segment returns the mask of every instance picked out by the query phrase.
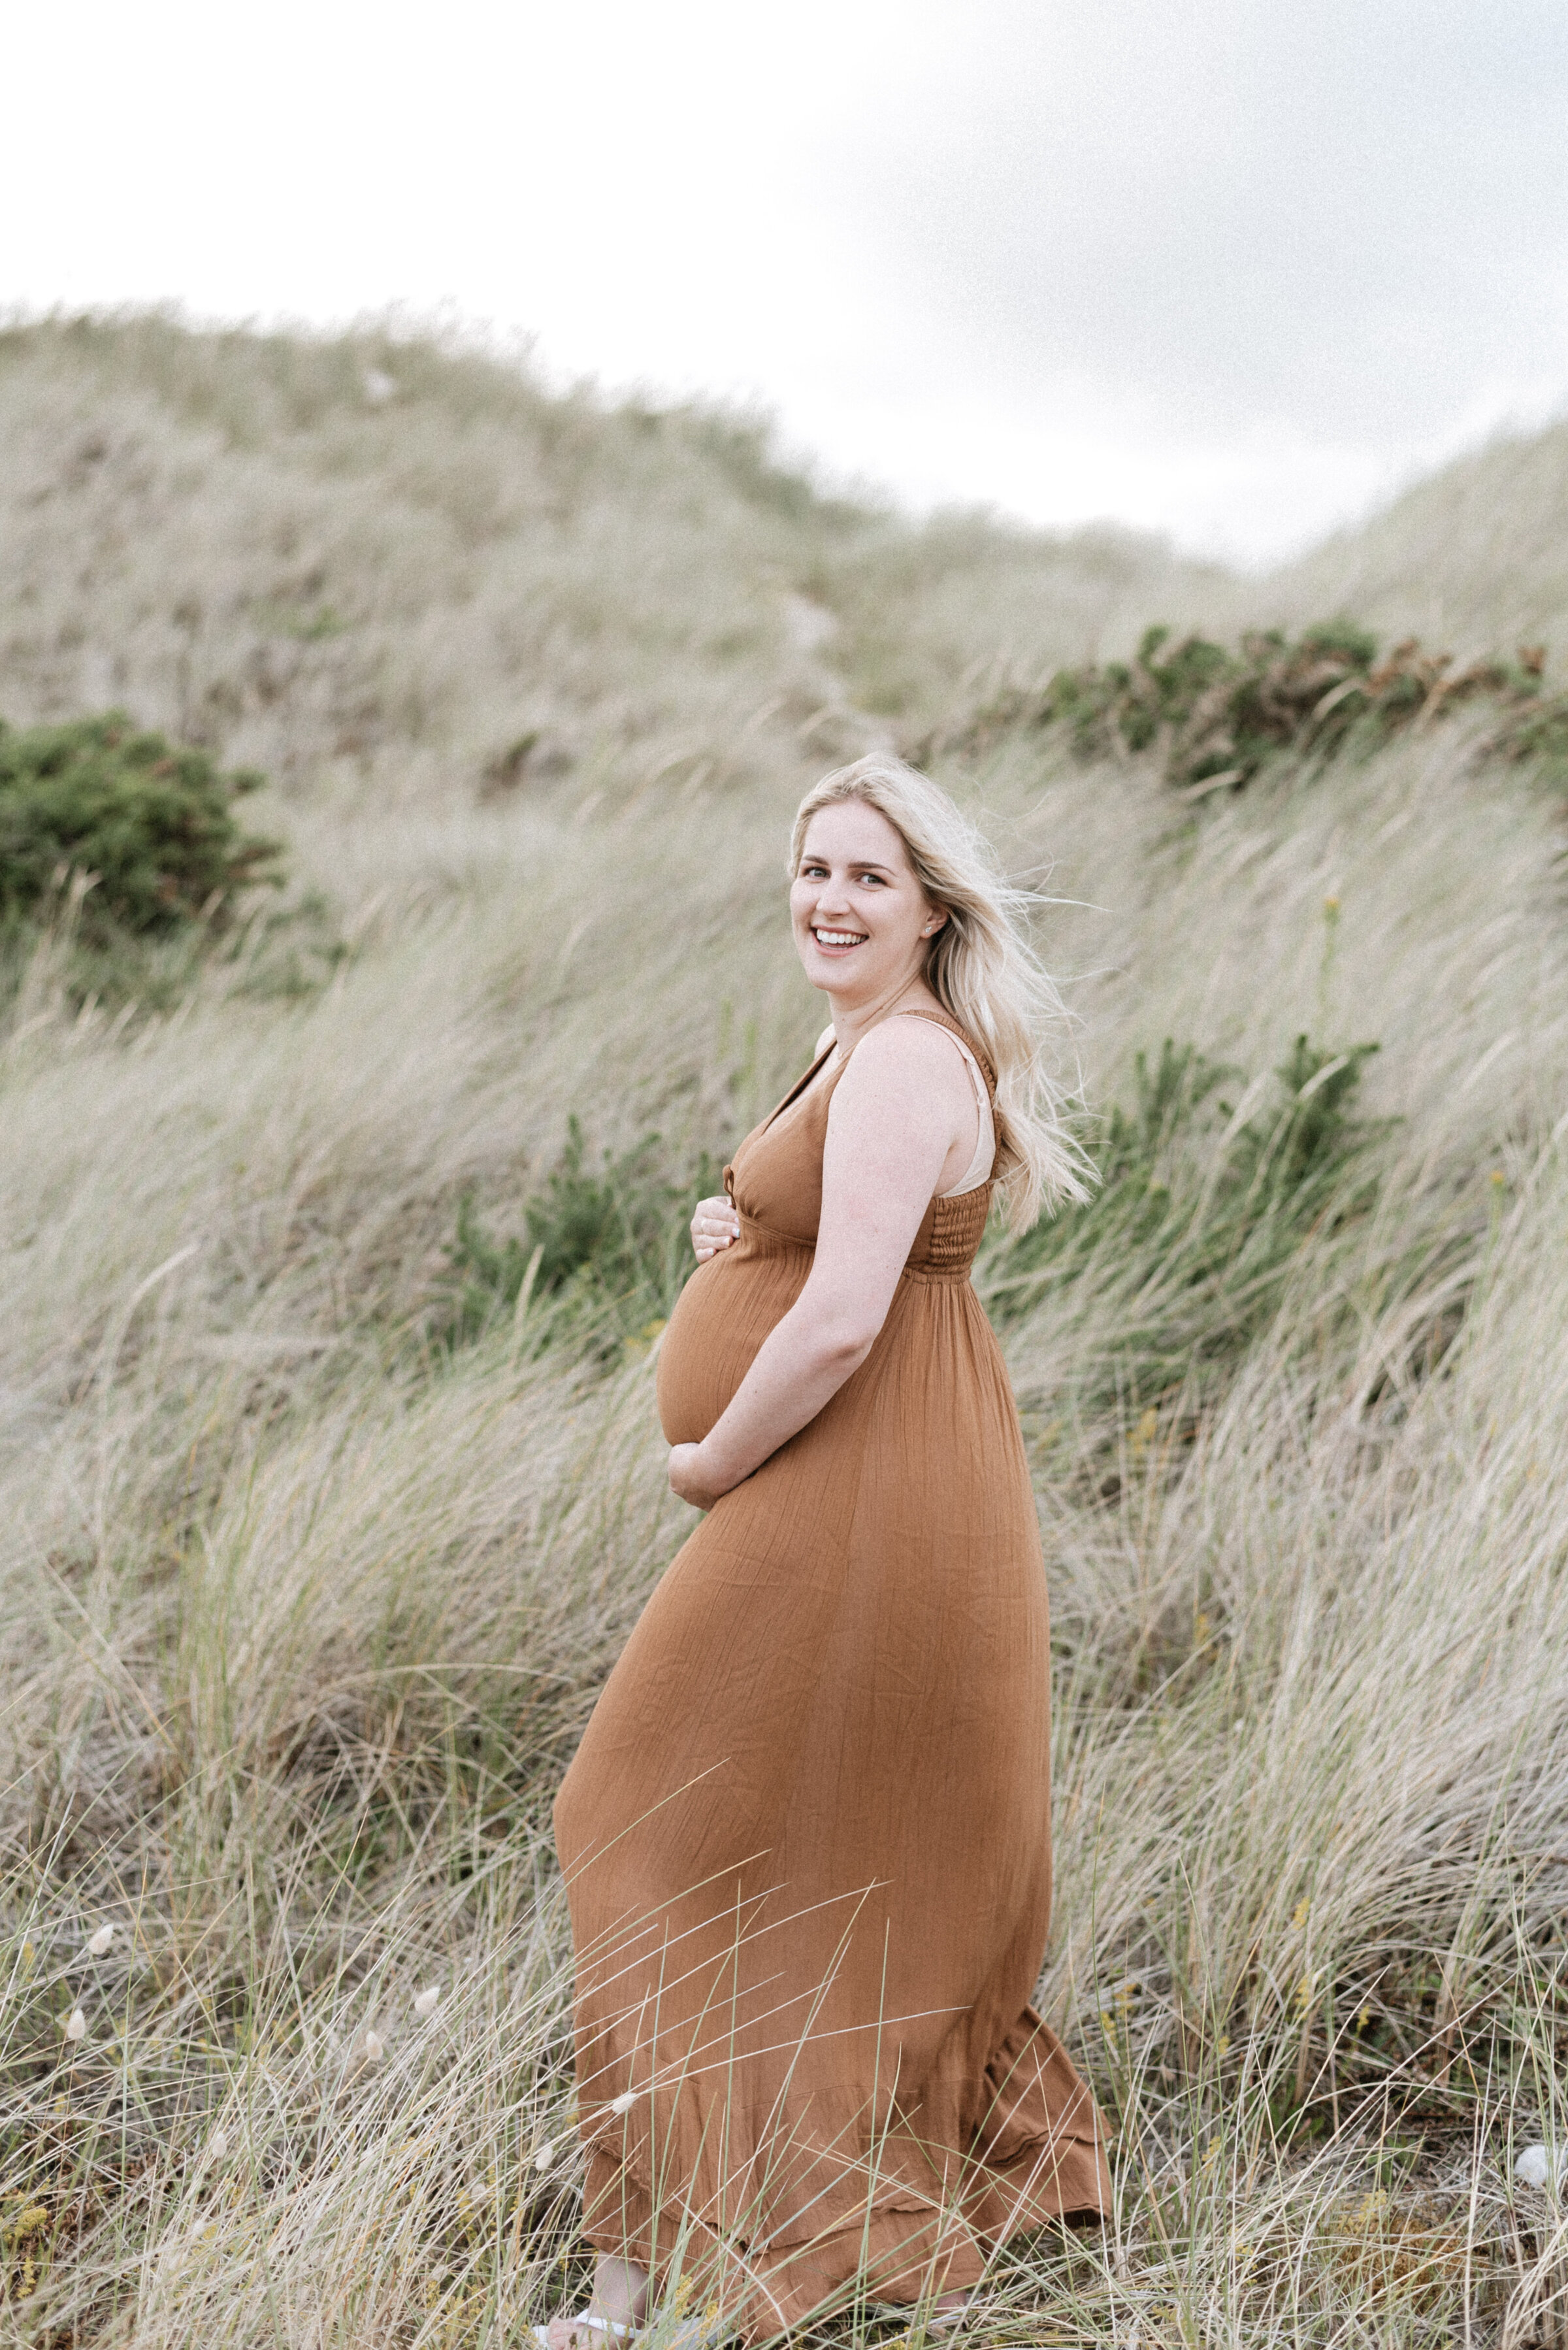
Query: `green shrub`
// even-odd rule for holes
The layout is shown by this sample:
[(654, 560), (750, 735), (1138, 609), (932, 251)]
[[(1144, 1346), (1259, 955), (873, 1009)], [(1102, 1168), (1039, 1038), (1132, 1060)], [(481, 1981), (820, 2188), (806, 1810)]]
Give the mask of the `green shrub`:
[(277, 844), (245, 834), (235, 820), (234, 801), (265, 780), (253, 771), (221, 774), (206, 752), (171, 745), (160, 733), (137, 730), (123, 713), (114, 712), (62, 725), (16, 731), (0, 723), (0, 917), (27, 915), (45, 904), (69, 871), (94, 877), (82, 906), (82, 928), (90, 934), (112, 928), (137, 935), (168, 934), (199, 917), (220, 921), (240, 891), (279, 879)]
[(1356, 1116), (1355, 1103), (1365, 1063), (1377, 1046), (1363, 1044), (1331, 1056), (1303, 1035), (1273, 1076), (1272, 1097), (1240, 1124), (1228, 1095), (1239, 1072), (1167, 1039), (1153, 1068), (1142, 1054), (1136, 1062), (1134, 1106), (1114, 1109), (1095, 1149), (1101, 1180), (1089, 1201), (988, 1249), (980, 1284), (997, 1320), (1015, 1320), (1080, 1283), (1091, 1282), (1111, 1331), (1111, 1364), (1097, 1367), (1114, 1383), (1131, 1373), (1146, 1397), (1178, 1385), (1198, 1368), (1233, 1362), (1278, 1309), (1293, 1258), (1310, 1232), (1364, 1213), (1376, 1193), (1376, 1148), (1388, 1124)]
[(714, 1187), (715, 1171), (705, 1155), (687, 1180), (672, 1180), (665, 1170), (662, 1139), (654, 1132), (618, 1159), (606, 1151), (598, 1172), (586, 1165), (587, 1149), (579, 1121), (573, 1116), (560, 1161), (524, 1209), (524, 1233), (494, 1240), (484, 1231), (470, 1196), (459, 1205), (456, 1237), (447, 1252), (452, 1270), (449, 1338), (469, 1338), (519, 1311), (533, 1315), (541, 1342), (567, 1333), (589, 1340), (600, 1353), (627, 1343), (635, 1347), (656, 1336), (694, 1264), (688, 1225), (697, 1198)]
[(1559, 783), (1568, 784), (1568, 695), (1542, 693), (1544, 657), (1540, 649), (1522, 648), (1514, 661), (1480, 660), (1457, 669), (1449, 653), (1428, 654), (1417, 639), (1406, 640), (1379, 660), (1377, 640), (1356, 623), (1342, 619), (1310, 628), (1293, 643), (1278, 629), (1248, 634), (1236, 652), (1195, 635), (1171, 644), (1168, 627), (1147, 629), (1133, 660), (1063, 669), (1040, 691), (1008, 690), (912, 748), (917, 764), (950, 750), (973, 754), (1012, 734), (1064, 727), (1075, 753), (1085, 760), (1163, 747), (1166, 779), (1194, 796), (1244, 785), (1282, 754), (1324, 755), (1342, 746), (1371, 749), (1416, 723), (1429, 723), (1469, 703), (1489, 702), (1499, 714), (1490, 742), (1504, 757), (1546, 766)]

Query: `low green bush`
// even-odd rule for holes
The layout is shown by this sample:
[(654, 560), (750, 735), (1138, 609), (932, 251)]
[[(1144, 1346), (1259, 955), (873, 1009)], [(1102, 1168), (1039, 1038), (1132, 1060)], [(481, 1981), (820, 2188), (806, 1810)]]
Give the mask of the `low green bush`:
[(1333, 1055), (1300, 1035), (1255, 1113), (1239, 1121), (1231, 1087), (1241, 1072), (1168, 1039), (1152, 1068), (1146, 1055), (1136, 1060), (1134, 1104), (1113, 1110), (1094, 1149), (1100, 1179), (1088, 1201), (988, 1248), (981, 1274), (981, 1294), (999, 1322), (1016, 1320), (1082, 1283), (1093, 1284), (1114, 1359), (1097, 1368), (1113, 1385), (1131, 1375), (1146, 1399), (1209, 1367), (1234, 1363), (1279, 1307), (1293, 1262), (1309, 1232), (1364, 1213), (1376, 1194), (1377, 1146), (1389, 1123), (1358, 1116), (1355, 1104), (1366, 1062), (1378, 1047), (1366, 1043)]
[(580, 1123), (573, 1116), (561, 1159), (524, 1207), (524, 1232), (496, 1239), (484, 1230), (471, 1195), (460, 1203), (455, 1238), (446, 1250), (451, 1269), (443, 1333), (450, 1342), (469, 1339), (521, 1313), (531, 1321), (540, 1345), (572, 1336), (602, 1356), (648, 1344), (659, 1333), (694, 1263), (688, 1226), (697, 1198), (715, 1188), (716, 1171), (705, 1155), (683, 1180), (671, 1176), (660, 1135), (652, 1132), (618, 1158), (606, 1150), (597, 1171), (589, 1164)]
[(281, 879), (279, 844), (244, 833), (235, 817), (235, 801), (265, 780), (252, 770), (221, 773), (207, 752), (170, 744), (161, 733), (137, 729), (124, 713), (112, 712), (60, 725), (14, 730), (0, 721), (0, 919), (32, 916), (47, 906), (71, 873), (91, 878), (81, 902), (80, 927), (89, 938), (111, 929), (136, 936), (168, 935), (199, 918), (220, 925), (240, 892)]
[(1244, 785), (1281, 754), (1324, 756), (1340, 748), (1370, 750), (1415, 724), (1433, 723), (1467, 705), (1484, 704), (1497, 713), (1487, 740), (1501, 755), (1545, 768), (1555, 783), (1568, 787), (1568, 694), (1543, 691), (1544, 656), (1540, 648), (1522, 648), (1514, 660), (1485, 660), (1457, 667), (1451, 654), (1428, 652), (1413, 639), (1380, 656), (1376, 639), (1354, 621), (1340, 619), (1308, 629), (1293, 642), (1278, 629), (1251, 633), (1234, 651), (1194, 634), (1175, 641), (1167, 626), (1147, 629), (1134, 660), (1064, 669), (1039, 690), (1008, 689), (911, 747), (917, 764), (950, 751), (974, 756), (1013, 734), (1064, 728), (1076, 754), (1086, 760), (1162, 750), (1166, 780), (1196, 796)]

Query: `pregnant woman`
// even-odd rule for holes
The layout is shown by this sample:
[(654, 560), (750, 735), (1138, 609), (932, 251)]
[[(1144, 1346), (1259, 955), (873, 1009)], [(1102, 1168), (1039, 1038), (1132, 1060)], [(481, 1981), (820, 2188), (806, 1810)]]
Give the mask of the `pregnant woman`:
[(576, 1950), (576, 2081), (587, 2158), (585, 2228), (600, 2256), (590, 2308), (540, 2330), (553, 2350), (599, 2350), (642, 2323), (651, 2287), (711, 2329), (760, 2340), (855, 2299), (924, 2304), (930, 2330), (959, 2324), (990, 2245), (1058, 2214), (1104, 2210), (1109, 2191), (1095, 2103), (1030, 2002), (1045, 1946), (1051, 1900), (1048, 1609), (1034, 1504), (1012, 1388), (969, 1274), (997, 1185), (1016, 1229), (1079, 1188), (1040, 1056), (1040, 1029), (1054, 1001), (983, 844), (941, 790), (891, 758), (870, 757), (826, 778), (801, 805), (792, 841), (790, 916), (802, 964), (834, 1014), (810, 1070), (736, 1151), (723, 1198), (702, 1201), (692, 1228), (699, 1260), (662, 1339), (658, 1389), (674, 1492), (707, 1513), (661, 1580), (602, 1694), (555, 1810)]

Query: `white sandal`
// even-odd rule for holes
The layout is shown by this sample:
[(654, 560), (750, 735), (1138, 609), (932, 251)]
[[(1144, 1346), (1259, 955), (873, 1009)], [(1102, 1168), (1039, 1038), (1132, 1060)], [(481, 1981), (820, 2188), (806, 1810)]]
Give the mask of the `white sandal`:
[[(635, 2330), (629, 2323), (615, 2322), (588, 2311), (561, 2321), (570, 2328), (600, 2334), (617, 2340), (627, 2340)], [(548, 2350), (549, 2333), (548, 2324), (531, 2328), (534, 2340), (542, 2346), (542, 2350)]]

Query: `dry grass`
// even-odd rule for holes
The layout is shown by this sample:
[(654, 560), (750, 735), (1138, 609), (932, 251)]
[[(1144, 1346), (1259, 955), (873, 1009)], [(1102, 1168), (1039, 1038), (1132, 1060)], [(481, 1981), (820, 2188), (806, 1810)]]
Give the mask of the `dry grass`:
[(1332, 611), (1350, 611), (1390, 636), (1414, 635), (1470, 653), (1511, 650), (1520, 643), (1547, 642), (1560, 662), (1568, 645), (1568, 424), (1527, 436), (1505, 435), (1415, 485), (1362, 528), (1343, 532), (1274, 578), (1248, 590), (1243, 598), (1247, 621), (1303, 623)]
[(520, 368), (373, 330), (335, 341), (184, 333), (158, 318), (20, 327), (0, 339), (0, 710), (15, 723), (125, 702), (140, 719), (267, 769), (286, 791), (420, 804), (572, 777), (572, 797), (701, 795), (796, 778), (827, 754), (860, 748), (882, 715), (935, 715), (963, 674), (1009, 644), (1069, 660), (1129, 637), (1148, 599), (1187, 577), (1156, 543), (1089, 533), (1064, 539), (969, 521), (914, 532), (886, 515), (826, 496), (774, 463), (760, 429), (715, 411), (606, 408), (587, 394), (549, 399)]
[[(726, 790), (649, 785), (653, 743), (724, 734), (784, 673), (690, 633), (659, 661), (645, 583), (633, 642), (537, 661), (541, 719), (600, 731), (571, 775), (480, 801), (473, 768), (507, 699), (464, 701), (464, 628), (396, 608), (411, 537), (384, 580), (383, 641), (451, 660), (431, 733), (333, 760), (310, 692), (234, 719), (247, 748), (296, 744), (282, 823), (348, 951), (328, 982), (290, 997), (236, 993), (234, 964), (198, 968), (169, 1015), (78, 1008), (45, 941), (0, 1042), (0, 1630), (5, 1669), (0, 2344), (164, 2345), (503, 2344), (576, 2278), (565, 1911), (547, 1839), (547, 1801), (607, 1665), (688, 1521), (663, 1486), (648, 1360), (545, 1344), (532, 1309), (452, 1352), (430, 1336), (460, 1196), (509, 1230), (576, 1107), (597, 1149), (660, 1128), (675, 1155), (732, 1141), (796, 1066), (817, 1024), (784, 935), (776, 869), (784, 809), (811, 743), (755, 730)], [(957, 784), (981, 794), (1018, 868), (1054, 859), (1048, 950), (1070, 978), (1087, 1099), (1127, 1098), (1135, 1055), (1172, 1035), (1262, 1079), (1300, 1029), (1335, 1047), (1376, 1039), (1366, 1107), (1384, 1118), (1373, 1207), (1306, 1234), (1271, 1318), (1220, 1381), (1156, 1395), (1104, 1378), (1129, 1277), (1108, 1251), (1007, 1335), (1038, 1474), (1056, 1617), (1058, 1922), (1043, 1991), (1116, 2120), (1117, 2208), (1104, 2238), (1042, 2240), (999, 2261), (975, 2331), (992, 2344), (1366, 2345), (1556, 2339), (1568, 2242), (1555, 2199), (1511, 2184), (1516, 2142), (1563, 2143), (1568, 1476), (1568, 976), (1555, 812), (1515, 776), (1473, 772), (1458, 735), (1178, 816), (1151, 773), (1077, 770), (1018, 746)], [(319, 530), (414, 532), (416, 504), (364, 454), (384, 411), (333, 425), (360, 454), (327, 487), (271, 411), (283, 359), (255, 369), (249, 448), (172, 414), (164, 328), (131, 355), (40, 341), (6, 363), (47, 427), (66, 380), (164, 447), (201, 433), (223, 500), (154, 476), (160, 529), (266, 532), (286, 456)], [(673, 522), (700, 435), (622, 495), (596, 475), (601, 530), (691, 531), (669, 558), (687, 621), (718, 589), (689, 575), (711, 518)], [(165, 623), (70, 582), (73, 521), (31, 556), (58, 602), (101, 609), (151, 719)], [(243, 536), (192, 546), (210, 611), (239, 611)], [(936, 702), (961, 664), (934, 593), (916, 689)], [(11, 675), (68, 702), (85, 672), (12, 647)], [(751, 538), (733, 558), (761, 608), (782, 591)], [(839, 639), (779, 660), (874, 660), (847, 617)], [(609, 558), (561, 524), (560, 543), (600, 596)], [(626, 714), (657, 671), (660, 710), (641, 734)], [(837, 2338), (898, 2330), (862, 2312)]]

